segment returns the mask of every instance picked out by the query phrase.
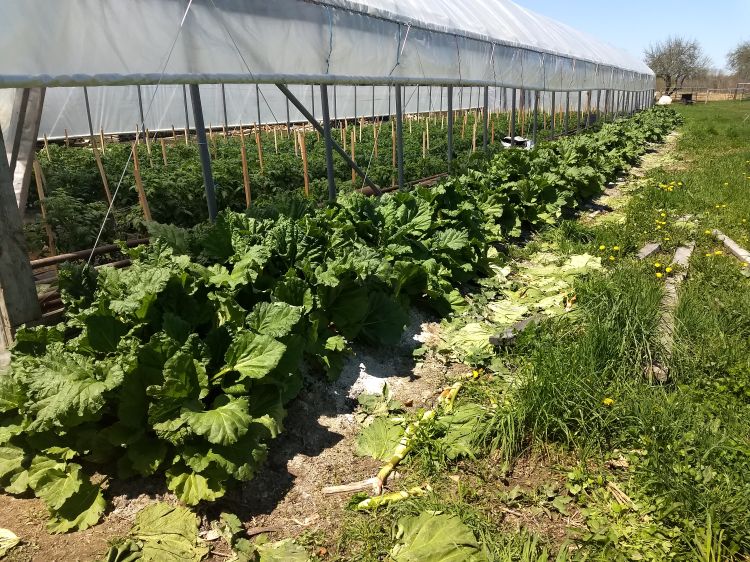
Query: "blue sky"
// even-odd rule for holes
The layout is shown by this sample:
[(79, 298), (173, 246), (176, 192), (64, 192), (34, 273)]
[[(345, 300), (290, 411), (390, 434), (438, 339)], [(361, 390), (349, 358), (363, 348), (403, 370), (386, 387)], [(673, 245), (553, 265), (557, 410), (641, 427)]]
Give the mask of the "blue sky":
[(642, 58), (644, 49), (651, 43), (669, 35), (677, 35), (698, 40), (716, 68), (724, 68), (726, 64), (726, 53), (742, 41), (750, 41), (750, 0), (626, 0), (617, 2), (610, 0), (514, 0), (517, 4), (568, 24), (626, 50)]

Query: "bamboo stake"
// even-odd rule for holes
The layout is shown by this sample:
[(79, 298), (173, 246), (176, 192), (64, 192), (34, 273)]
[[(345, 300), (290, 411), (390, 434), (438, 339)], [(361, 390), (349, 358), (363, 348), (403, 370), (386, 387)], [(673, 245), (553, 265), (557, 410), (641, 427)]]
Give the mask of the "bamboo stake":
[(377, 162), (378, 156), (379, 133), (379, 127), (377, 121), (373, 124), (374, 149), (374, 157)]
[(463, 140), (465, 137), (465, 130), (467, 123), (468, 116), (468, 112), (464, 112), (464, 117), (462, 122), (461, 137)]
[(173, 142), (176, 142), (177, 136), (176, 138), (176, 133), (174, 125), (172, 123), (172, 130), (173, 136), (172, 134)]
[(260, 131), (258, 127), (256, 127), (255, 132), (255, 139), (257, 147), (258, 156), (260, 169), (261, 173), (264, 173), (264, 169), (263, 154)]
[(473, 126), (472, 139), (472, 153), (476, 152), (476, 137), (477, 125), (477, 121), (475, 118)]
[(33, 165), (36, 186), (39, 199), (42, 219), (48, 239), (48, 245), (52, 256), (56, 255), (56, 248), (54, 236), (51, 226), (47, 219), (46, 199), (43, 184), (43, 173), (40, 165), (37, 159), (34, 157)]
[(103, 154), (104, 154), (105, 148), (105, 140), (104, 135), (103, 128), (100, 128), (99, 137), (100, 135), (100, 142), (102, 153)]
[(293, 142), (294, 140), (294, 147), (295, 157), (299, 157), (299, 150), (298, 139), (299, 135), (295, 133), (294, 137)]
[[(99, 154), (95, 145), (92, 149), (95, 160), (100, 176), (108, 204), (111, 205), (112, 203), (112, 196), (110, 191), (107, 177)], [(94, 144), (92, 136), (92, 144), (96, 145)]]
[(47, 157), (49, 162), (51, 162), (51, 159), (49, 150), (47, 134), (44, 134), (44, 145), (45, 153)]
[(228, 138), (226, 126), (223, 123), (222, 126), (223, 137), (226, 139)]
[(246, 147), (243, 141), (241, 144), (241, 159), (243, 179), (243, 185), (245, 194), (246, 204), (246, 208), (249, 208), (251, 204), (251, 194), (249, 180), (248, 167), (247, 162)]
[(411, 136), (412, 132), (412, 119), (409, 119), (409, 133)]
[(308, 161), (306, 147), (306, 141), (305, 134), (304, 130), (299, 133), (299, 142), (301, 150), (303, 163), (303, 170), (304, 188), (305, 196), (308, 197), (309, 195), (309, 184), (308, 165)]
[(65, 142), (66, 148), (69, 148), (70, 145), (69, 140), (68, 131), (66, 127), (64, 130)]
[(494, 119), (491, 123), (491, 138), (490, 143), (493, 144), (494, 144), (495, 140), (495, 126)]
[(361, 144), (362, 140), (362, 131), (364, 123), (364, 117), (360, 118), (359, 129), (359, 139), (358, 139)]
[(426, 155), (427, 151), (426, 146), (426, 131), (423, 131), (422, 136), (422, 155), (423, 159), (426, 159)]
[(245, 145), (244, 128), (241, 122), (239, 126), (240, 128), (240, 143), (243, 148)]
[(144, 217), (146, 221), (151, 221), (152, 219), (150, 210), (143, 185), (141, 176), (138, 155), (137, 144), (133, 144), (132, 149), (135, 181), (140, 203), (143, 211)]
[[(351, 133), (351, 140), (350, 144), (352, 161), (355, 161), (355, 155), (356, 133), (356, 124)], [(356, 184), (356, 174), (354, 169), (351, 170), (352, 178), (352, 184)]]
[(429, 123), (429, 119), (426, 119), (425, 121), (426, 125), (427, 149), (428, 153), (430, 149), (430, 140)]
[(151, 151), (150, 134), (149, 130), (145, 128), (145, 140), (147, 151), (148, 156), (150, 161), (152, 155)]
[(278, 154), (279, 152), (278, 145), (277, 130), (275, 127), (273, 130), (274, 140), (275, 154)]
[(160, 142), (163, 161), (164, 166), (167, 167), (168, 164), (166, 151), (165, 142), (163, 137), (160, 137)]
[(187, 125), (184, 129), (184, 135), (185, 145), (188, 146), (189, 144), (189, 131)]

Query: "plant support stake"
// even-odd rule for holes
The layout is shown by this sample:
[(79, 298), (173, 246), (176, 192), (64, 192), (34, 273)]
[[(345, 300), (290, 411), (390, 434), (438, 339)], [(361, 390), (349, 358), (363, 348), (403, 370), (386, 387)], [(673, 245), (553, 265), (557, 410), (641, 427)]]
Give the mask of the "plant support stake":
[(402, 98), (401, 96), (402, 88), (400, 84), (396, 84), (395, 88), (396, 96), (396, 143), (397, 159), (398, 181), (398, 188), (401, 190), (404, 186), (404, 172), (403, 149), (403, 115)]

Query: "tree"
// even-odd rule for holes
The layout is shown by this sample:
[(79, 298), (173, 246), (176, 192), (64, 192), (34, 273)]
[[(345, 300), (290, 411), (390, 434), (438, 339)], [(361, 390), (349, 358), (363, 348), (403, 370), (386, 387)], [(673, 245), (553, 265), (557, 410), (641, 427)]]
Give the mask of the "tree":
[(747, 41), (740, 44), (733, 50), (728, 53), (727, 58), (727, 62), (729, 67), (735, 74), (740, 81), (750, 80), (750, 41)]
[(668, 37), (667, 39), (651, 45), (645, 51), (646, 62), (654, 71), (657, 76), (665, 80), (665, 94), (670, 95), (682, 86), (687, 78), (694, 78), (703, 74), (707, 71), (710, 61), (705, 55), (699, 43), (695, 40), (689, 40), (679, 37)]

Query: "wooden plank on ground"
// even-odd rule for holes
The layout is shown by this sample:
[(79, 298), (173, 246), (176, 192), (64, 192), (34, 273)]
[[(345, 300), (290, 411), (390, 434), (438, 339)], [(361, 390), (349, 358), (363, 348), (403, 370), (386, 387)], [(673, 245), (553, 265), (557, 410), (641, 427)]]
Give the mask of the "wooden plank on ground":
[(744, 249), (733, 240), (717, 229), (713, 229), (713, 233), (714, 237), (721, 241), (728, 250), (738, 259), (744, 263), (750, 263), (750, 252)]

